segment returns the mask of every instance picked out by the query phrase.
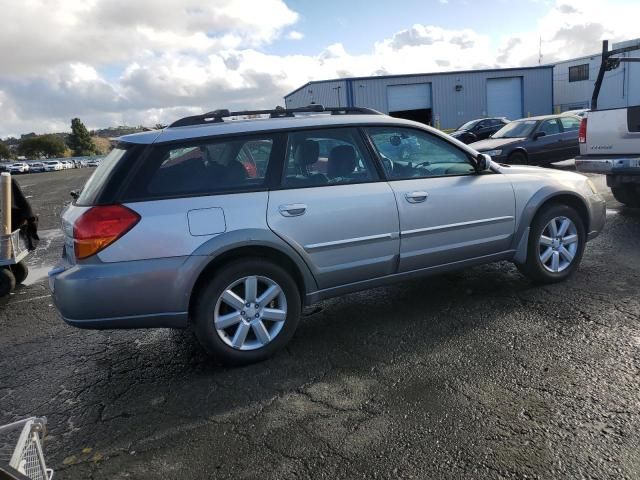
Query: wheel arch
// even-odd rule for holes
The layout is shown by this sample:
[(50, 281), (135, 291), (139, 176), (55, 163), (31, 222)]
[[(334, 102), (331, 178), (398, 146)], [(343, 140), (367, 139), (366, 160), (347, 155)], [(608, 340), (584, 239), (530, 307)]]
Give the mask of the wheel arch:
[(317, 285), (311, 271), (299, 254), (271, 232), (256, 231), (256, 232), (239, 234), (234, 232), (233, 238), (225, 238), (224, 245), (220, 245), (214, 240), (212, 245), (206, 244), (198, 249), (199, 252), (210, 250), (215, 253), (207, 255), (198, 272), (189, 291), (188, 302), (188, 311), (191, 319), (196, 298), (201, 288), (206, 284), (206, 280), (212, 276), (219, 269), (230, 262), (244, 258), (254, 258), (269, 259), (289, 272), (292, 276), (299, 289), (301, 298), (305, 298), (307, 293), (317, 290)]
[(562, 205), (567, 205), (575, 209), (578, 213), (584, 224), (585, 232), (588, 233), (590, 226), (590, 216), (587, 202), (574, 192), (570, 191), (556, 191), (546, 188), (538, 192), (528, 203), (524, 209), (514, 237), (513, 247), (516, 252), (514, 258), (515, 263), (523, 263), (526, 261), (528, 240), (531, 224), (538, 213), (549, 206), (557, 204)]
[(515, 154), (523, 154), (528, 164), (529, 160), (529, 155), (527, 151), (524, 147), (519, 146), (512, 149), (507, 156), (507, 159), (509, 159)]

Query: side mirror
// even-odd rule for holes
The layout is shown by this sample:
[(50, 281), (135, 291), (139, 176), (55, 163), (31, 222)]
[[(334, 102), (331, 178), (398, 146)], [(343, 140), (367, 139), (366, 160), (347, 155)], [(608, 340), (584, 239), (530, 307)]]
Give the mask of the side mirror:
[(547, 135), (546, 134), (544, 131), (539, 131), (534, 134), (533, 140), (536, 140)]
[(492, 161), (490, 156), (486, 154), (481, 153), (480, 152), (476, 158), (476, 163), (477, 171), (480, 172), (486, 171), (490, 170), (491, 163)]

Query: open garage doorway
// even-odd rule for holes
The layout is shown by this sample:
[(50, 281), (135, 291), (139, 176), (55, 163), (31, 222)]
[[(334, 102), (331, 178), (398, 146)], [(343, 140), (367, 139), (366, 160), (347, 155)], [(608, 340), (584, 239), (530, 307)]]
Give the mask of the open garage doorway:
[(414, 84), (391, 85), (387, 86), (387, 102), (389, 115), (398, 118), (412, 120), (427, 124), (431, 124), (432, 118), (431, 87), (431, 83), (412, 83)]
[(406, 110), (390, 112), (389, 115), (395, 118), (400, 118), (414, 121), (422, 123), (429, 125), (432, 125), (432, 109), (416, 109), (414, 110)]

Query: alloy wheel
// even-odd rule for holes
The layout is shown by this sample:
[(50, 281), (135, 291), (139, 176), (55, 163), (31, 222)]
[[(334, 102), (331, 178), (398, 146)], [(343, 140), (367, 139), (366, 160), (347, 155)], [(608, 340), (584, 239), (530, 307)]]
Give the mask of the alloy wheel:
[(217, 301), (214, 312), (214, 325), (217, 333), (224, 343), (232, 348), (240, 350), (254, 350), (263, 347), (269, 343), (279, 334), (283, 327), (287, 316), (287, 306), (285, 294), (281, 287), (269, 277), (253, 275), (240, 278), (224, 289)]
[(563, 216), (553, 218), (547, 224), (540, 235), (539, 242), (539, 247), (538, 251), (540, 260), (545, 269), (553, 273), (557, 273), (563, 271), (571, 265), (576, 255), (578, 248), (579, 240), (577, 227), (572, 220)]

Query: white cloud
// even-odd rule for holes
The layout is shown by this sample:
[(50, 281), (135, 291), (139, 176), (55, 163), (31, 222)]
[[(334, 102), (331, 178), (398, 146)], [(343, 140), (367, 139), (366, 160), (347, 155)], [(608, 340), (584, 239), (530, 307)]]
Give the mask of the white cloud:
[(290, 31), (287, 35), (287, 38), (291, 40), (300, 40), (304, 38), (304, 34), (301, 32), (293, 30), (294, 31)]
[[(3, 61), (0, 71), (0, 135), (66, 130), (72, 117), (79, 116), (91, 128), (123, 123), (153, 125), (206, 109), (221, 108), (268, 107), (283, 103), (282, 95), (308, 81), (336, 77), (437, 71), (537, 64), (540, 36), (544, 63), (599, 51), (602, 38), (618, 41), (637, 37), (638, 2), (614, 8), (593, 0), (557, 0), (533, 29), (493, 41), (489, 35), (472, 29), (448, 29), (433, 25), (416, 24), (375, 42), (367, 53), (352, 55), (342, 43), (332, 44), (312, 55), (270, 55), (263, 47), (277, 38), (294, 38), (298, 32), (290, 29), (299, 17), (280, 0), (166, 0), (160, 9), (154, 0), (95, 0), (87, 2), (0, 0), (4, 23), (0, 33), (0, 57)], [(119, 65), (118, 73), (105, 75), (105, 66)]]

